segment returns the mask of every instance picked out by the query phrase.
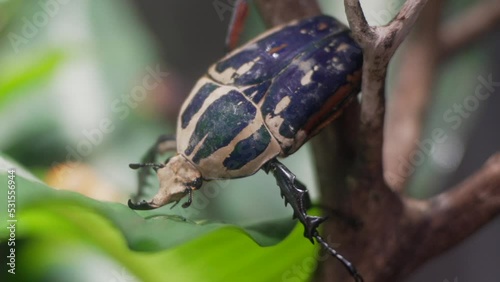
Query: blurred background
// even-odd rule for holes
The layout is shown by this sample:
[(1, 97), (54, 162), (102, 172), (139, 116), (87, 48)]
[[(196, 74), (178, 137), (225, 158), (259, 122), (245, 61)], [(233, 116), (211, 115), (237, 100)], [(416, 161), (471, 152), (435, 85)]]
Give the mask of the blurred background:
[[(129, 163), (138, 161), (161, 133), (174, 133), (176, 118), (181, 104), (195, 82), (213, 62), (224, 55), (224, 40), (234, 0), (200, 1), (124, 1), (46, 0), (36, 1), (0, 0), (0, 146), (2, 171), (13, 161), (50, 187), (74, 191), (98, 200), (125, 203), (136, 188), (136, 173), (128, 168)], [(458, 129), (451, 128), (442, 118), (444, 112), (473, 92), (478, 84), (478, 76), (493, 76), (493, 81), (500, 81), (500, 29), (443, 67), (442, 76), (436, 88), (436, 97), (427, 119), (426, 132), (442, 127), (451, 138), (420, 166), (413, 179), (413, 187), (433, 187), (429, 190), (409, 189), (417, 197), (427, 197), (459, 182), (478, 168), (491, 154), (499, 149), (500, 135), (498, 128), (500, 99), (497, 86), (494, 93), (465, 119)], [(29, 269), (19, 269), (18, 281), (145, 281), (138, 271), (117, 258), (118, 254), (104, 250), (81, 239), (63, 242), (40, 240), (24, 242), (24, 255), (46, 261), (32, 264)], [(205, 203), (198, 198), (197, 213), (176, 209), (180, 215), (190, 219), (204, 219), (233, 223), (291, 216), (290, 209), (284, 207), (274, 180), (262, 172), (250, 178), (213, 183), (215, 196)], [(500, 218), (475, 234), (458, 247), (431, 261), (414, 274), (408, 281), (497, 281), (500, 246), (498, 241)], [(222, 265), (218, 262), (234, 260), (206, 256), (205, 263), (189, 269), (191, 277), (180, 267), (166, 281), (195, 281), (193, 277), (202, 277), (207, 281), (214, 281), (205, 273), (233, 267), (251, 276), (239, 277), (246, 281), (259, 281), (263, 278), (252, 277), (249, 270), (275, 268), (273, 275), (262, 281), (307, 281), (316, 263), (315, 259), (305, 261), (301, 255), (312, 256), (314, 248), (306, 243), (292, 259), (277, 263), (286, 254), (275, 252), (274, 256), (261, 252), (253, 241), (240, 238), (245, 244), (230, 247), (239, 251), (233, 255), (255, 254), (250, 263), (236, 260), (235, 265)], [(317, 198), (313, 163), (309, 154), (310, 148), (306, 146), (284, 162), (311, 190), (313, 200)], [(384, 24), (396, 13), (402, 1), (378, 0), (367, 4), (364, 9), (371, 24)], [(253, 6), (243, 36), (244, 41), (263, 31), (265, 27)], [(324, 12), (345, 21), (342, 1), (320, 1)], [(158, 260), (159, 265), (168, 265), (174, 260), (183, 260), (189, 267), (189, 258), (182, 254), (188, 248), (201, 247), (193, 244), (187, 247), (181, 246), (167, 254), (169, 260)], [(454, 4), (449, 13), (453, 13), (475, 1), (463, 0)], [(299, 229), (289, 240), (303, 241)], [(11, 276), (5, 276), (6, 281), (14, 281)], [(175, 263), (167, 269), (175, 271)]]

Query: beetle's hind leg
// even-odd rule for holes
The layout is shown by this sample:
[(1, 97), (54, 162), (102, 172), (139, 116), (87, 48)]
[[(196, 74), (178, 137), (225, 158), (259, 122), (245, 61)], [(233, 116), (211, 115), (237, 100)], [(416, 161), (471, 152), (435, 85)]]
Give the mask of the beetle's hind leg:
[(305, 226), (304, 236), (313, 242), (313, 238), (325, 248), (330, 254), (338, 259), (342, 263), (357, 282), (363, 281), (362, 277), (361, 277), (354, 266), (327, 243), (319, 234), (317, 230), (318, 226), (327, 219), (325, 217), (309, 216), (306, 211), (310, 204), (307, 188), (301, 182), (297, 180), (295, 175), (284, 165), (276, 159), (272, 159), (262, 167), (267, 173), (272, 172), (281, 191), (281, 195), (285, 198), (285, 204), (288, 203), (292, 206), (294, 213), (293, 217), (298, 219)]
[[(141, 163), (137, 164), (129, 164), (129, 168), (136, 169), (146, 167), (152, 167), (155, 171), (163, 166), (163, 164), (155, 164), (156, 157), (167, 152), (176, 150), (176, 140), (175, 135), (169, 135), (165, 134), (158, 137), (157, 141), (155, 143), (146, 153), (141, 160)], [(141, 169), (138, 174), (138, 188), (137, 193), (133, 196), (133, 200), (136, 202), (141, 199), (144, 193), (145, 188), (147, 185), (147, 179), (153, 172), (149, 169)]]

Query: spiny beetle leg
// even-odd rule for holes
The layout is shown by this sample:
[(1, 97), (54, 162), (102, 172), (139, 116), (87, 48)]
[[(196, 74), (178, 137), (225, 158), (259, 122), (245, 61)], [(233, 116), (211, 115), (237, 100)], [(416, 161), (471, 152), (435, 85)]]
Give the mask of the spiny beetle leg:
[(346, 259), (333, 248), (320, 236), (318, 232), (317, 231), (314, 235), (314, 238), (315, 236), (317, 242), (323, 246), (325, 250), (341, 262), (354, 279), (357, 282), (362, 282), (364, 281), (362, 277), (358, 272), (354, 265)]
[(317, 228), (327, 217), (308, 216), (306, 212), (307, 208), (310, 204), (310, 200), (308, 196), (308, 192), (304, 184), (297, 180), (295, 175), (284, 165), (275, 158), (264, 165), (263, 169), (268, 173), (272, 172), (281, 191), (282, 197), (284, 196), (286, 202), (290, 203), (294, 211), (294, 218), (298, 218), (305, 228), (304, 236), (313, 242), (313, 238), (326, 249), (329, 253), (340, 261), (355, 280), (357, 282), (363, 282), (363, 279), (352, 263), (351, 263), (341, 255), (324, 240), (318, 233)]
[(267, 173), (272, 172), (281, 191), (282, 196), (284, 196), (286, 202), (287, 202), (292, 206), (294, 213), (294, 218), (298, 218), (305, 228), (304, 236), (313, 242), (314, 235), (318, 226), (327, 219), (325, 217), (309, 216), (306, 211), (308, 206), (310, 205), (308, 194), (308, 192), (303, 184), (297, 180), (295, 175), (284, 165), (276, 159), (274, 159), (265, 164), (264, 169)]
[[(175, 135), (169, 135), (165, 134), (160, 136), (159, 137), (153, 146), (149, 149), (141, 160), (141, 164), (154, 163), (157, 156), (167, 152), (176, 150), (176, 140)], [(148, 169), (141, 169), (138, 174), (138, 189), (136, 195), (133, 196), (134, 201), (138, 201), (143, 196), (144, 190), (147, 184), (147, 179), (152, 173), (152, 171)], [(140, 168), (134, 164), (128, 165), (133, 169)]]

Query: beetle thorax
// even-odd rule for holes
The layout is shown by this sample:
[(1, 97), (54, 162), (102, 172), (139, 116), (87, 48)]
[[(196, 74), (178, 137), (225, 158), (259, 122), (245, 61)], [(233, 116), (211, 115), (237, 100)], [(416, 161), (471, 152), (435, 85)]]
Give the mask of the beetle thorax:
[(169, 203), (178, 201), (182, 198), (187, 195), (187, 189), (195, 189), (200, 187), (193, 187), (193, 183), (201, 181), (201, 174), (197, 168), (181, 155), (176, 155), (167, 162), (163, 168), (157, 170), (157, 174), (160, 184), (160, 189), (153, 199), (152, 204), (157, 207), (160, 207)]

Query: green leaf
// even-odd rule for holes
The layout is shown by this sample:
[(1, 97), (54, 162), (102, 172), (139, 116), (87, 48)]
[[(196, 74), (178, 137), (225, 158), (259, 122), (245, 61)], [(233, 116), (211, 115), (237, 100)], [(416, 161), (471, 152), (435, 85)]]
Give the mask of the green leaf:
[[(125, 204), (100, 202), (86, 197), (77, 193), (52, 189), (41, 183), (33, 182), (17, 175), (16, 182), (19, 188), (16, 192), (18, 200), (17, 205), (22, 212), (33, 208), (52, 211), (69, 208), (88, 208), (101, 215), (106, 217), (120, 229), (125, 236), (129, 245), (132, 249), (144, 251), (151, 251), (169, 248), (186, 242), (210, 232), (231, 225), (215, 222), (195, 222), (176, 215), (168, 211), (168, 207), (139, 213), (129, 208)], [(289, 218), (285, 219), (266, 220), (255, 224), (243, 224), (237, 229), (245, 232), (260, 245), (265, 246), (276, 244), (289, 234), (294, 224)], [(0, 183), (7, 183), (8, 179), (6, 174), (0, 176)], [(6, 210), (5, 202), (0, 204), (0, 208)], [(6, 188), (1, 193), (7, 193)], [(163, 236), (167, 233), (171, 236)]]
[[(20, 267), (24, 265), (37, 268), (53, 268), (54, 264), (64, 265), (68, 260), (77, 260), (63, 251), (69, 248), (73, 250), (81, 245), (80, 249), (87, 249), (91, 246), (98, 248), (124, 266), (141, 281), (159, 281), (159, 277), (166, 281), (279, 281), (286, 278), (290, 281), (306, 281), (314, 269), (315, 258), (313, 254), (313, 247), (302, 235), (302, 229), (299, 225), (291, 235), (281, 243), (273, 247), (261, 248), (235, 228), (223, 228), (191, 241), (176, 248), (152, 253), (137, 252), (129, 249), (123, 235), (109, 221), (87, 209), (75, 208), (62, 210), (56, 207), (45, 209), (32, 209), (23, 213), (18, 220), (24, 224), (30, 226), (30, 230), (24, 230), (24, 236), (33, 237), (29, 246), (25, 248), (26, 255), (22, 255)], [(163, 234), (166, 238), (170, 234)]]
[[(282, 280), (284, 276), (291, 276), (293, 281), (305, 281), (314, 268), (313, 247), (302, 235), (303, 227), (297, 226), (291, 236), (276, 246), (264, 248), (258, 246), (255, 242), (263, 246), (270, 246), (279, 243), (290, 231), (294, 224), (290, 219), (274, 219), (251, 224), (231, 225), (215, 222), (196, 222), (182, 218), (165, 209), (138, 213), (121, 204), (100, 202), (72, 192), (55, 190), (40, 183), (34, 182), (17, 175), (15, 179), (16, 183), (16, 202), (18, 225), (17, 238), (29, 242), (20, 250), (19, 260), (21, 265), (25, 265), (39, 270), (32, 272), (35, 276), (44, 273), (43, 269), (53, 268), (55, 263), (63, 270), (69, 262), (76, 259), (73, 252), (63, 255), (54, 250), (65, 251), (70, 246), (93, 246), (121, 264), (141, 281), (158, 281), (158, 277), (175, 277), (175, 281), (271, 281)], [(0, 238), (7, 239), (9, 230), (5, 228), (0, 228)], [(0, 183), (7, 183), (8, 176), (0, 173)], [(1, 185), (0, 193), (7, 195), (7, 185)], [(292, 267), (297, 266), (302, 269), (298, 274), (291, 271)], [(6, 201), (1, 201), (0, 210), (6, 210)], [(306, 269), (304, 257), (309, 260)], [(2, 217), (2, 223), (8, 222)]]

